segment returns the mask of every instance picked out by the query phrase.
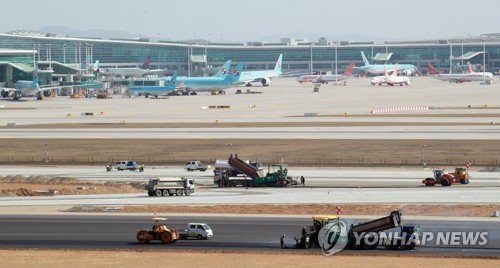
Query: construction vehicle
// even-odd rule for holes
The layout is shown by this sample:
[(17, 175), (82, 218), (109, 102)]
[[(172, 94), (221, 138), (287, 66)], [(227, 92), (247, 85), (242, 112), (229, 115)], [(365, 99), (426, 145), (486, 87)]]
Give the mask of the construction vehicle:
[(455, 167), (455, 172), (447, 173), (454, 176), (456, 180), (457, 180), (462, 184), (469, 184), (470, 175), (468, 173), (468, 169), (459, 167)]
[(444, 169), (433, 170), (434, 177), (432, 178), (426, 178), (421, 182), (427, 186), (433, 186), (437, 184), (441, 184), (443, 186), (451, 186), (452, 184), (460, 182), (462, 184), (467, 184), (469, 183), (469, 179), (470, 177), (466, 169), (462, 168), (456, 168), (454, 173), (445, 173)]
[[(410, 250), (420, 243), (419, 236), (420, 230), (418, 225), (409, 224), (403, 225), (401, 220), (402, 215), (400, 211), (392, 211), (390, 215), (385, 217), (362, 223), (356, 224), (352, 224), (347, 232), (347, 236), (339, 239), (347, 239), (346, 244), (346, 248), (355, 249), (375, 249), (380, 245), (388, 249), (399, 249)], [(323, 227), (330, 224), (334, 224), (341, 226), (339, 223), (340, 219), (338, 216), (328, 216), (321, 215), (317, 216), (313, 216), (313, 225), (308, 228), (304, 227), (301, 237), (295, 239), (297, 248), (308, 248), (309, 246), (306, 241), (310, 241), (311, 245), (319, 246), (319, 242), (318, 235)], [(397, 235), (381, 236), (380, 232), (399, 227)], [(372, 240), (384, 237), (376, 241)], [(367, 240), (374, 243), (366, 243)]]
[(195, 238), (199, 240), (205, 240), (213, 236), (213, 232), (211, 228), (205, 223), (188, 223), (188, 229), (178, 231), (180, 240), (183, 240), (191, 238)]
[(151, 230), (141, 230), (137, 231), (137, 235), (136, 235), (138, 242), (142, 244), (146, 244), (153, 240), (158, 240), (165, 244), (175, 243), (179, 239), (179, 235), (177, 229), (170, 229), (165, 225), (161, 225), (159, 221), (165, 221), (167, 218), (163, 218), (153, 217), (154, 224)]
[(171, 177), (173, 178), (151, 178), (145, 188), (148, 192), (148, 196), (171, 196), (175, 195), (180, 196), (184, 195), (188, 196), (195, 192), (195, 188), (194, 179), (186, 178), (177, 178)]
[[(268, 186), (279, 187), (297, 184), (297, 180), (287, 176), (288, 168), (288, 164), (276, 164), (268, 166), (268, 171), (265, 175), (261, 168), (253, 166), (236, 156), (230, 155), (227, 163), (234, 169), (246, 176), (233, 177), (225, 176), (221, 176), (220, 182), (227, 187), (231, 187), (237, 185), (241, 185), (245, 187), (259, 187)], [(273, 171), (270, 170), (272, 166)]]

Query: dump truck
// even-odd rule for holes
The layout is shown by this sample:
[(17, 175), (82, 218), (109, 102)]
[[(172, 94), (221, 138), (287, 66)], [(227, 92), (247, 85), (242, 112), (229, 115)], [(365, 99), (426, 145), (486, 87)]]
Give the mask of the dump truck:
[(452, 184), (460, 182), (462, 184), (468, 184), (469, 182), (470, 177), (466, 169), (462, 168), (456, 168), (454, 173), (445, 173), (444, 169), (433, 170), (434, 177), (432, 178), (426, 178), (421, 182), (427, 186), (433, 186), (437, 184), (441, 184), (443, 186), (451, 186)]
[[(400, 211), (392, 211), (390, 215), (385, 217), (362, 223), (356, 224), (352, 224), (347, 232), (347, 236), (339, 239), (347, 239), (346, 244), (346, 248), (355, 249), (373, 249), (379, 246), (383, 246), (388, 249), (401, 249), (410, 250), (420, 243), (419, 238), (420, 226), (411, 224), (402, 225), (402, 215)], [(303, 229), (301, 237), (295, 239), (297, 248), (310, 248), (306, 241), (314, 245), (319, 246), (318, 234), (323, 227), (329, 224), (339, 224), (340, 217), (336, 216), (317, 215), (312, 217), (313, 221), (313, 225)], [(399, 228), (397, 233), (386, 236), (381, 236), (380, 232), (395, 228)], [(305, 238), (309, 235), (309, 239)], [(373, 243), (365, 243), (369, 241)], [(378, 238), (383, 237), (382, 240)], [(374, 241), (375, 238), (379, 240)]]
[(179, 235), (177, 229), (170, 229), (165, 225), (161, 225), (159, 221), (165, 221), (166, 218), (153, 217), (154, 224), (151, 230), (146, 230), (144, 229), (137, 231), (136, 237), (139, 243), (146, 244), (153, 240), (158, 240), (165, 244), (175, 243), (179, 239)]
[(262, 187), (266, 186), (277, 187), (288, 186), (293, 184), (297, 184), (297, 179), (287, 176), (288, 168), (288, 164), (276, 164), (268, 166), (268, 171), (266, 174), (260, 167), (256, 167), (237, 157), (232, 155), (228, 158), (228, 163), (232, 168), (245, 176), (230, 177), (226, 174), (221, 174), (219, 183), (227, 187), (231, 187), (237, 185), (241, 185), (245, 187)]
[(195, 192), (195, 184), (194, 179), (190, 178), (178, 177), (170, 177), (168, 178), (151, 178), (145, 188), (147, 191), (149, 196), (171, 196), (175, 195), (180, 196), (184, 195), (188, 196)]

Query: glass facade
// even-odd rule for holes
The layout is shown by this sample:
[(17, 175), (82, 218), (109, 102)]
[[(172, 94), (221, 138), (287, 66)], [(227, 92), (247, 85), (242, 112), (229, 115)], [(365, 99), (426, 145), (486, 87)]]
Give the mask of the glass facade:
[[(267, 69), (273, 69), (279, 54), (283, 54), (283, 62), (282, 66), (284, 71), (311, 71), (311, 62), (314, 71), (323, 70), (334, 70), (336, 54), (339, 73), (353, 61), (358, 66), (362, 65), (361, 50), (370, 60), (376, 53), (393, 53), (390, 63), (413, 64), (422, 70), (426, 70), (428, 61), (440, 69), (446, 69), (450, 67), (450, 55), (456, 58), (468, 52), (483, 52), (483, 43), (445, 44), (387, 44), (374, 45), (370, 44), (356, 45), (299, 45), (295, 46), (281, 45), (265, 45), (257, 46), (216, 44), (206, 45), (194, 45), (179, 43), (133, 41), (51, 37), (23, 36), (4, 34), (0, 34), (0, 48), (30, 50), (35, 49), (39, 52), (37, 56), (39, 60), (46, 61), (50, 56), (53, 61), (72, 65), (80, 64), (93, 54), (93, 61), (99, 60), (102, 67), (140, 67), (147, 57), (151, 56), (151, 68), (165, 68), (173, 70), (185, 71), (189, 69), (189, 55), (207, 55), (207, 65), (215, 67), (222, 65), (225, 61), (231, 59), (235, 65), (238, 61), (246, 61), (246, 70)], [(500, 69), (500, 43), (486, 43), (486, 63), (488, 71), (495, 72)], [(481, 54), (471, 59), (471, 64), (482, 64), (483, 58)], [(460, 61), (453, 61), (453, 64), (464, 64)]]

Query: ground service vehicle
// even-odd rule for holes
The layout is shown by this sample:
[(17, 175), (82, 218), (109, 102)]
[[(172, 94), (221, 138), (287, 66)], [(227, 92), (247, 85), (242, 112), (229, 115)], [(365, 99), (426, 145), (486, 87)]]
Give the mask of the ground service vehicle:
[(199, 161), (190, 161), (186, 163), (184, 167), (185, 170), (190, 171), (196, 170), (203, 171), (203, 172), (207, 170), (207, 166), (203, 164)]
[(205, 240), (213, 236), (213, 232), (211, 228), (205, 223), (188, 223), (188, 229), (184, 230), (179, 230), (179, 239), (184, 240), (184, 239), (195, 238), (199, 240), (203, 239)]
[[(412, 249), (420, 243), (419, 236), (420, 231), (418, 225), (403, 225), (401, 218), (402, 215), (400, 211), (392, 211), (390, 215), (385, 217), (362, 223), (356, 224), (352, 224), (347, 232), (346, 243), (346, 248), (357, 249), (372, 249), (376, 248), (380, 245), (388, 249)], [(295, 238), (297, 248), (307, 248), (310, 246), (305, 242), (309, 240), (311, 244), (319, 246), (318, 235), (321, 229), (328, 224), (339, 224), (339, 216), (329, 216), (319, 215), (312, 217), (313, 221), (313, 225), (303, 229), (301, 238)], [(399, 228), (398, 235), (390, 235), (374, 242), (374, 240), (380, 237), (380, 232), (394, 228)], [(365, 244), (366, 241), (373, 241), (373, 243)], [(309, 235), (309, 239), (305, 238)]]
[(141, 230), (137, 231), (137, 235), (136, 236), (139, 243), (144, 244), (148, 243), (152, 240), (159, 240), (165, 244), (175, 243), (179, 239), (179, 235), (177, 230), (173, 229), (169, 229), (166, 225), (162, 225), (158, 222), (167, 220), (165, 218), (161, 218), (153, 217), (154, 224), (151, 230)]
[(119, 170), (117, 171), (128, 170), (134, 171), (138, 169), (139, 169), (139, 165), (134, 161), (118, 161), (115, 165), (115, 169)]
[[(288, 164), (278, 164), (270, 165), (266, 174), (259, 168), (251, 165), (245, 161), (237, 157), (237, 155), (233, 156), (231, 155), (228, 160), (228, 164), (234, 169), (248, 177), (241, 176), (239, 177), (231, 177), (226, 174), (222, 174), (219, 178), (219, 183), (223, 186), (229, 187), (237, 185), (241, 185), (245, 187), (273, 186), (275, 187), (286, 186), (294, 184), (297, 184), (297, 181), (287, 176), (288, 168)], [(273, 167), (273, 171), (271, 171), (271, 167)]]
[(421, 182), (427, 186), (433, 186), (437, 184), (441, 184), (443, 186), (451, 186), (452, 184), (460, 182), (462, 184), (467, 184), (469, 183), (469, 179), (470, 177), (466, 170), (462, 168), (456, 168), (454, 173), (444, 173), (444, 169), (434, 170), (433, 171), (434, 177), (432, 178), (427, 178), (423, 180)]
[(148, 192), (148, 196), (171, 196), (175, 194), (176, 196), (186, 195), (188, 196), (195, 192), (195, 188), (194, 179), (186, 178), (178, 178), (172, 177), (170, 178), (151, 178), (145, 188)]

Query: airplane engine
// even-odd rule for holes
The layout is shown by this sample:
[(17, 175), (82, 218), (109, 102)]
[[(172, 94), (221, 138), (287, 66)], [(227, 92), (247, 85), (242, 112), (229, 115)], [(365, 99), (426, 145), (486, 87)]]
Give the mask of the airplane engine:
[(412, 76), (412, 71), (407, 69), (403, 70), (404, 75), (410, 76), (411, 74)]
[(9, 95), (9, 91), (3, 90), (1, 91), (1, 95), (3, 98), (7, 98)]
[(50, 97), (51, 95), (51, 91), (50, 90), (47, 90), (43, 91), (44, 98), (45, 97)]
[(261, 84), (264, 86), (268, 86), (270, 84), (271, 80), (268, 78), (265, 78), (261, 79)]

